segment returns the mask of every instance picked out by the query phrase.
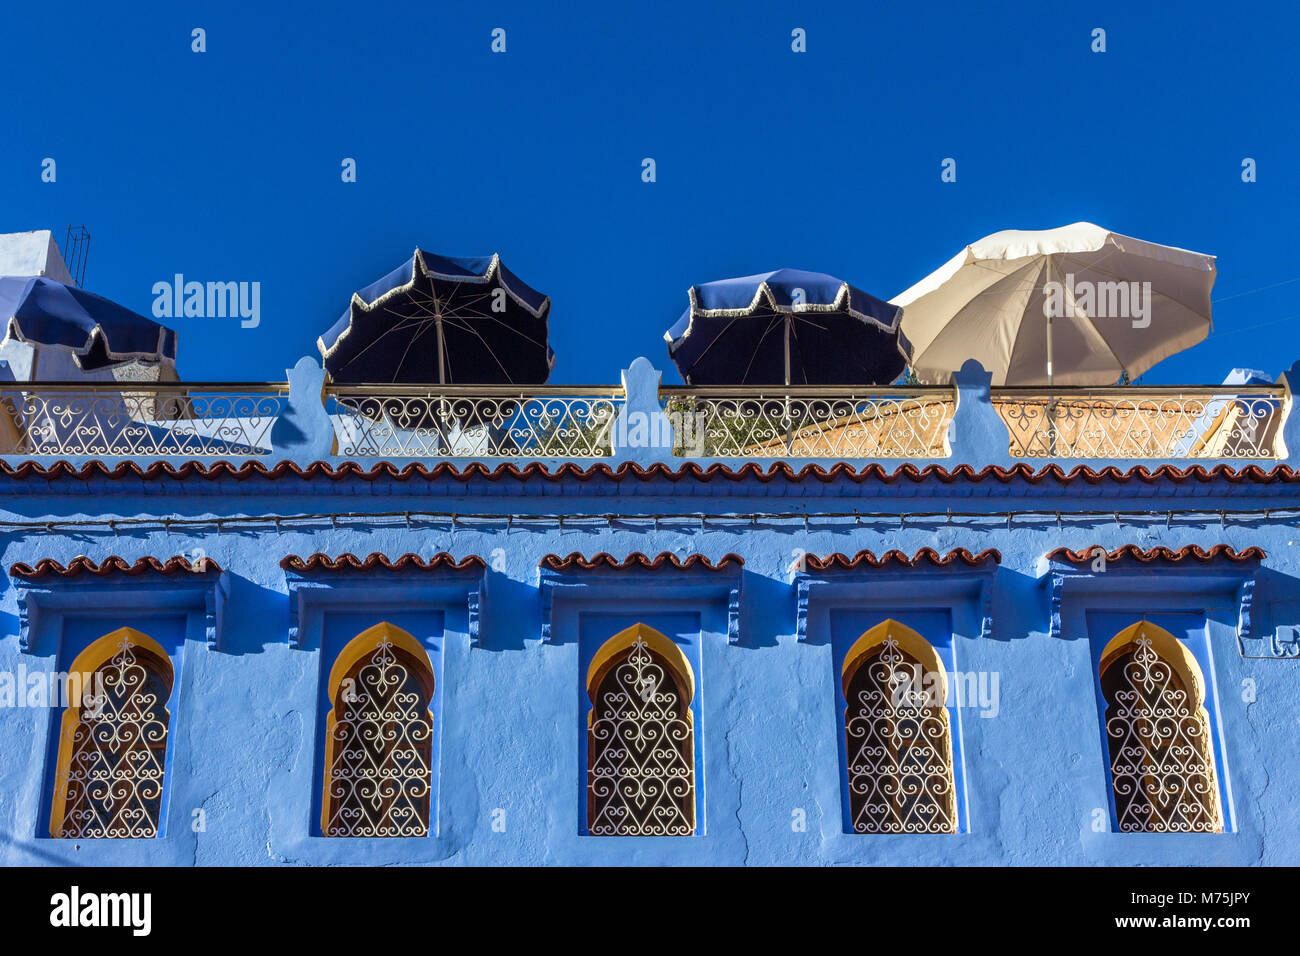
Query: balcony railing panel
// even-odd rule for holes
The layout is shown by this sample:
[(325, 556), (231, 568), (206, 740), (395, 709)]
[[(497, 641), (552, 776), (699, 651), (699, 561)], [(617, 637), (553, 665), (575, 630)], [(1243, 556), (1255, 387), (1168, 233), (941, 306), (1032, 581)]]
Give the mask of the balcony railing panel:
[(1009, 454), (1021, 458), (1152, 459), (1275, 459), (1281, 457), (1279, 437), (1286, 407), (1285, 392), (1281, 387), (1227, 386), (1176, 388), (1130, 386), (1111, 389), (1064, 388), (1049, 394), (1041, 389), (994, 388), (991, 403), (1009, 430)]
[(483, 386), (438, 386), (332, 385), (326, 389), (326, 406), (334, 423), (338, 456), (364, 458), (476, 458), (587, 459), (610, 457), (613, 453), (612, 426), (624, 399), (622, 388), (520, 388)]
[(872, 388), (862, 389), (796, 386), (765, 388), (662, 388), (665, 409), (676, 430), (675, 455), (679, 457), (853, 459), (878, 458), (943, 458), (948, 456), (947, 430), (955, 410), (954, 392), (949, 388)]
[[(976, 466), (1011, 459), (1117, 461), (1278, 461), (1292, 454), (1282, 434), (1292, 399), (1286, 386), (1134, 386), (1106, 388), (868, 387), (659, 387), (652, 368), (624, 387), (323, 385), (320, 368), (315, 379), (286, 383), (0, 383), (0, 458), (151, 461), (282, 459), (583, 461), (615, 458), (641, 461), (728, 460), (964, 462)], [(966, 419), (959, 446), (953, 427), (959, 399)]]
[(0, 393), (0, 454), (36, 457), (76, 458), (185, 459), (258, 457), (271, 455), (270, 433), (288, 394), (288, 385), (274, 383), (197, 385), (148, 383), (131, 384), (37, 383), (8, 383)]

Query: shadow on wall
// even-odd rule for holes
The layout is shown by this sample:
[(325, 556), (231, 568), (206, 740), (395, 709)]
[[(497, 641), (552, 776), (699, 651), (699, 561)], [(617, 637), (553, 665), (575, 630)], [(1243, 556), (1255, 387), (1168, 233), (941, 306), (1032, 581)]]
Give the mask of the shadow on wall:
[(1039, 578), (1001, 565), (997, 570), (992, 583), (993, 626), (989, 638), (1003, 642), (1028, 639), (1032, 633), (1044, 634), (1049, 631), (1050, 613), (1050, 591)]
[(220, 653), (235, 656), (261, 653), (270, 645), (288, 645), (289, 608), (287, 595), (283, 592), (266, 587), (246, 578), (229, 574), (230, 596), (228, 601), (229, 617), (225, 625)]
[[(779, 638), (793, 636), (796, 610), (796, 591), (787, 578), (774, 578), (741, 568), (742, 589), (741, 626), (736, 646), (751, 649), (779, 646)], [(782, 608), (782, 614), (771, 614), (769, 610), (775, 607)], [(756, 612), (760, 607), (764, 613)]]
[(478, 641), (475, 647), (491, 651), (516, 651), (525, 649), (528, 639), (540, 639), (542, 626), (537, 586), (530, 582), (515, 580), (506, 573), (492, 570), (489, 566), (485, 573), (485, 595), (482, 602)]

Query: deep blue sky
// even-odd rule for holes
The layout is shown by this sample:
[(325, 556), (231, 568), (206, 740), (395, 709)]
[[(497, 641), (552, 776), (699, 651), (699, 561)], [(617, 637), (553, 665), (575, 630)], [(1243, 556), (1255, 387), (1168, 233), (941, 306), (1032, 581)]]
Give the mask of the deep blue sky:
[[(85, 287), (149, 314), (152, 284), (180, 272), (193, 280), (262, 281), (262, 326), (247, 331), (230, 319), (175, 319), (184, 379), (277, 379), (346, 308), (350, 295), (422, 248), (458, 256), (499, 251), (514, 272), (550, 296), (556, 383), (608, 383), (638, 353), (671, 370), (660, 335), (684, 309), (689, 284), (787, 266), (833, 273), (883, 298), (892, 297), (980, 236), (1005, 228), (1046, 228), (1086, 219), (1127, 234), (1219, 256), (1214, 331), (1205, 343), (1154, 368), (1146, 382), (1216, 382), (1234, 364), (1278, 372), (1300, 356), (1300, 281), (1244, 296), (1239, 294), (1300, 276), (1295, 237), (1300, 216), (1295, 5), (1055, 3), (844, 3), (657, 3), (257, 4), (12, 4), (5, 7), (4, 135), (0, 137), (0, 232), (85, 223), (93, 235)], [(507, 29), (508, 53), (490, 53), (491, 28)], [(357, 158), (358, 183), (340, 182), (342, 158)], [(1259, 182), (1241, 183), (1242, 157), (1257, 159)], [(190, 30), (205, 27), (209, 52), (191, 53)], [(958, 182), (940, 182), (942, 158), (958, 159)], [(792, 28), (807, 30), (808, 53), (790, 52)], [(1107, 29), (1107, 53), (1090, 52), (1092, 28)], [(56, 158), (58, 182), (41, 183), (41, 159)], [(658, 182), (641, 182), (641, 158), (656, 158)]]

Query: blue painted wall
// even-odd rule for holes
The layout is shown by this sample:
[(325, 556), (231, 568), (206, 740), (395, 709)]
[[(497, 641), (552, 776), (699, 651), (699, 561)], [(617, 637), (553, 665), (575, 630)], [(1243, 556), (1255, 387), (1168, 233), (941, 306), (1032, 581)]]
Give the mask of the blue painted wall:
[[(1297, 484), (1207, 477), (1188, 481), (879, 480), (647, 478), (300, 478), (277, 478), (0, 477), (2, 567), (43, 558), (207, 554), (231, 576), (220, 647), (208, 647), (201, 612), (168, 629), (140, 595), (114, 606), (115, 581), (88, 584), (77, 608), (39, 619), (22, 651), (19, 588), (9, 580), (0, 599), (0, 672), (62, 669), (88, 637), (131, 625), (174, 648), (178, 684), (172, 713), (165, 836), (142, 841), (69, 841), (44, 838), (55, 715), (48, 708), (0, 707), (0, 863), (155, 864), (625, 863), (694, 864), (1300, 864), (1299, 660), (1291, 656), (1300, 598)], [(876, 620), (908, 613), (957, 670), (999, 674), (997, 716), (957, 713), (961, 834), (864, 837), (844, 832), (839, 666), (846, 643)], [(1100, 733), (1094, 656), (1106, 630), (1147, 613), (1190, 615), (1202, 624), (1183, 628), (1209, 679), (1230, 832), (1219, 835), (1134, 835), (1111, 832), (1105, 745)], [(436, 833), (418, 840), (331, 840), (318, 837), (322, 681), (346, 636), (385, 618), (416, 628), (438, 670)], [(595, 643), (638, 619), (680, 639), (697, 668), (697, 769), (700, 834), (689, 838), (594, 838), (581, 833), (585, 664)], [(944, 571), (916, 568), (913, 598), (893, 614), (865, 588), (860, 602), (798, 640), (792, 555), (922, 548), (1002, 551), (992, 586), (993, 632), (981, 635), (978, 609), (931, 601)], [(289, 592), (281, 557), (315, 553), (480, 555), (489, 563), (478, 623), (452, 591), (420, 610), (361, 589), (358, 605), (324, 609), (320, 637), (289, 647)], [(1056, 547), (1221, 544), (1267, 551), (1252, 596), (1250, 631), (1239, 635), (1239, 608), (1214, 592), (1180, 594), (1169, 583), (1182, 568), (1140, 570), (1134, 596), (1107, 605), (1065, 595), (1062, 636), (1050, 636), (1051, 591), (1039, 574), (1043, 555)], [(573, 553), (742, 555), (740, 640), (729, 642), (725, 599), (628, 592), (602, 604), (598, 585), (581, 600), (556, 599), (545, 643), (538, 565), (543, 555)], [(259, 521), (215, 527), (215, 518), (259, 517)], [(403, 511), (443, 512), (443, 517), (401, 517)], [(203, 526), (175, 526), (176, 518), (204, 519)], [(375, 570), (374, 582), (407, 581)], [(191, 827), (200, 808), (206, 829)]]
[[(1058, 545), (1259, 545), (1269, 553), (1254, 594), (1253, 652), (1291, 618), (1300, 590), (1293, 523), (1281, 517), (1224, 522), (1203, 513), (1261, 503), (1262, 485), (976, 485), (666, 480), (569, 484), (541, 480), (380, 482), (276, 480), (42, 482), (39, 495), (17, 478), (5, 483), (0, 519), (38, 522), (92, 512), (97, 516), (238, 515), (456, 509), (457, 522), (357, 518), (258, 524), (238, 531), (86, 528), (75, 532), (9, 532), (3, 542), (4, 565), (43, 557), (172, 555), (201, 548), (232, 575), (221, 649), (208, 649), (201, 628), (190, 628), (179, 653), (164, 838), (126, 843), (41, 839), (53, 719), (49, 710), (0, 709), (0, 857), (4, 862), (155, 863), (413, 862), (918, 863), (1296, 863), (1300, 820), (1291, 798), (1300, 782), (1296, 659), (1243, 658), (1233, 613), (1184, 608), (1205, 618), (1203, 668), (1212, 676), (1234, 831), (1220, 836), (1135, 836), (1092, 830), (1093, 810), (1110, 804), (1095, 688), (1095, 638), (1072, 627), (1067, 596), (1064, 637), (1048, 636), (1050, 594), (1036, 573), (1042, 554)], [(994, 580), (992, 635), (956, 628), (950, 645), (957, 670), (999, 673), (998, 716), (960, 713), (965, 832), (954, 836), (856, 836), (843, 833), (839, 699), (835, 685), (840, 644), (870, 618), (857, 611), (843, 633), (797, 641), (790, 553), (998, 547), (1004, 558)], [(477, 647), (462, 616), (441, 634), (438, 833), (422, 840), (329, 841), (312, 835), (325, 661), (318, 646), (288, 647), (288, 590), (277, 560), (287, 553), (436, 553), (483, 555), (490, 562)], [(652, 623), (667, 610), (657, 596), (638, 608), (621, 598), (617, 620), (576, 629), (564, 602), (556, 606), (553, 641), (542, 643), (537, 563), (544, 555), (575, 550), (744, 556), (740, 642), (728, 644), (724, 608), (701, 600), (698, 654), (703, 835), (685, 839), (596, 839), (580, 835), (581, 682), (588, 641), (634, 618)], [(0, 670), (63, 667), (85, 636), (129, 624), (163, 639), (143, 607), (100, 610), (88, 600), (75, 627), (32, 632), (30, 654), (20, 651), (17, 589), (4, 593)], [(818, 518), (819, 511), (941, 511), (948, 505), (987, 516), (923, 520)], [(624, 514), (625, 519), (507, 521), (496, 514)], [(326, 630), (326, 653), (351, 629), (386, 616), (368, 610)], [(1280, 513), (1300, 506), (1289, 486), (1272, 485), (1263, 501)], [(1122, 510), (1159, 508), (1151, 519), (1071, 516), (1077, 510)], [(1008, 525), (1005, 510), (1061, 510), (1061, 519), (1017, 516)], [(916, 593), (922, 603), (936, 572), (917, 568)], [(704, 511), (735, 518), (646, 518)], [(205, 809), (207, 831), (191, 831), (193, 809)], [(767, 512), (807, 512), (802, 518), (751, 519)], [(806, 813), (807, 832), (791, 829), (796, 809)], [(493, 809), (504, 810), (505, 832), (493, 832)], [(1153, 577), (1151, 605), (1169, 611)]]

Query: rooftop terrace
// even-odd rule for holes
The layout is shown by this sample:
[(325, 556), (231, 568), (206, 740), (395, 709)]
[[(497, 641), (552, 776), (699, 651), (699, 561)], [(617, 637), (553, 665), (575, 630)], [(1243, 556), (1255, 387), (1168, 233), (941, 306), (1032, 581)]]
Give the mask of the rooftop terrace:
[(1300, 435), (1290, 439), (1293, 370), (1271, 385), (996, 388), (979, 364), (970, 361), (948, 385), (901, 387), (665, 387), (650, 362), (638, 358), (614, 385), (533, 387), (348, 385), (330, 384), (316, 360), (304, 357), (282, 383), (10, 383), (0, 395), (0, 455), (6, 463), (167, 462), (333, 462), (566, 463), (727, 463), (852, 464), (1027, 465), (1288, 464), (1300, 448)]

